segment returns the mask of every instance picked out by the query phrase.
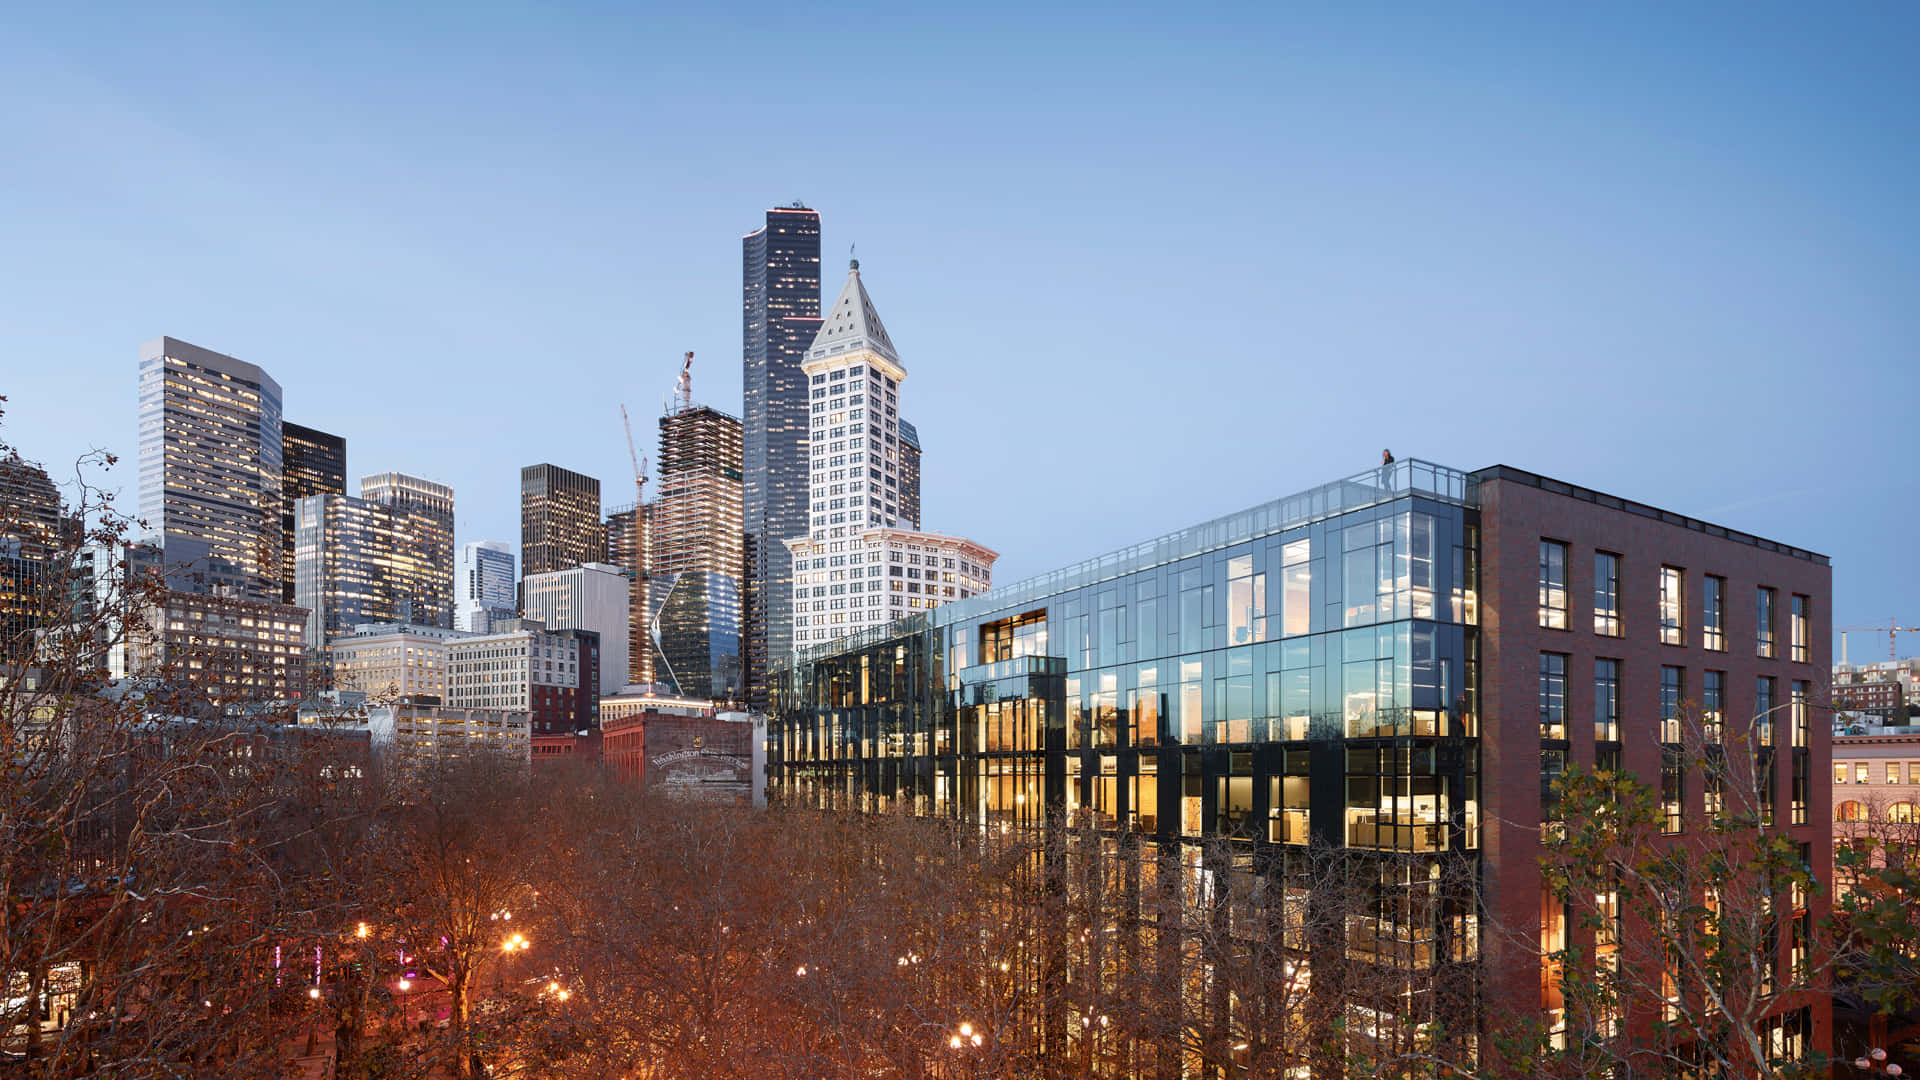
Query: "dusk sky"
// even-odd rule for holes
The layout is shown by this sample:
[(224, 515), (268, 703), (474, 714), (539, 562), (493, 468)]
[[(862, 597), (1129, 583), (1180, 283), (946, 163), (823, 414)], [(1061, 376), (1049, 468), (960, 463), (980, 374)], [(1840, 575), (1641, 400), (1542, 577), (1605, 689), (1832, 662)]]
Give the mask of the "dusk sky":
[[(1383, 448), (1467, 469), (1506, 463), (1831, 555), (1837, 624), (1920, 624), (1920, 490), (1912, 453), (1920, 362), (1920, 4), (1347, 5), (946, 6), (840, 4), (717, 11), (713, 5), (42, 5), (10, 11), (0, 48), (0, 323), (8, 334), (3, 438), (62, 478), (90, 446), (127, 456), (109, 478), (134, 509), (137, 346), (164, 333), (264, 366), (284, 387), (286, 418), (347, 437), (349, 477), (396, 469), (453, 485), (461, 540), (518, 540), (518, 467), (546, 460), (600, 477), (607, 506), (632, 501), (621, 402), (647, 454), (683, 351), (695, 350), (695, 398), (741, 412), (741, 239), (771, 206), (802, 200), (822, 213), (826, 298), (841, 287), (849, 244), (907, 370), (901, 409), (925, 445), (924, 525), (997, 548), (1002, 584), (1372, 466)], [(1884, 659), (1886, 635), (1853, 634), (1853, 659)]]

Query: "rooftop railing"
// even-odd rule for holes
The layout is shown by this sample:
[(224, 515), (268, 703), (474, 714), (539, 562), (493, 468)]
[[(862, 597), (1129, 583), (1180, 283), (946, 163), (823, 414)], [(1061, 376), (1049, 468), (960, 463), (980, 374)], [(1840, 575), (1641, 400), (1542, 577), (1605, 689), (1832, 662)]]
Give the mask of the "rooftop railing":
[(800, 650), (796, 657), (803, 663), (1003, 609), (1017, 609), (1036, 600), (1350, 512), (1415, 494), (1461, 506), (1475, 506), (1472, 474), (1419, 459), (1406, 459), (1365, 471), (1027, 579), (890, 623)]

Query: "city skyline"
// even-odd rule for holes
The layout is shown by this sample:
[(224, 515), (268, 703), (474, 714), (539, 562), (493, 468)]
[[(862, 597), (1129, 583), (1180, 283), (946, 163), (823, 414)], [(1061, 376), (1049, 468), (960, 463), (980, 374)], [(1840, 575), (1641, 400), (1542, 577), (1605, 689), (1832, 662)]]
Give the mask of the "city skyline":
[[(1485, 19), (1460, 25), (1320, 15), (1284, 27), (1250, 16), (1240, 45), (1167, 42), (1169, 64), (1128, 88), (1070, 49), (1064, 24), (1039, 17), (1024, 40), (980, 56), (990, 71), (1061, 50), (1061, 71), (1023, 88), (977, 87), (955, 54), (984, 40), (969, 33), (913, 70), (884, 48), (870, 82), (797, 88), (809, 116), (873, 95), (873, 139), (913, 152), (866, 177), (805, 159), (820, 121), (771, 137), (766, 169), (709, 171), (728, 139), (767, 80), (759, 75), (665, 126), (658, 151), (684, 151), (702, 190), (654, 176), (634, 190), (625, 146), (610, 145), (559, 171), (580, 193), (546, 235), (516, 216), (480, 236), (470, 223), (497, 200), (565, 204), (488, 152), (455, 165), (458, 132), (410, 150), (406, 125), (469, 115), (418, 92), (473, 61), (458, 49), (383, 87), (415, 107), (359, 144), (340, 142), (363, 99), (301, 112), (307, 131), (388, 193), (283, 185), (312, 152), (259, 135), (253, 113), (284, 101), (216, 102), (211, 83), (139, 87), (115, 59), (139, 33), (167, 38), (206, 28), (78, 26), (46, 12), (29, 18), (18, 77), (43, 82), (22, 108), (25, 146), (48, 170), (6, 179), (21, 262), (0, 305), (32, 362), (9, 374), (5, 437), (63, 481), (73, 457), (98, 444), (123, 457), (110, 481), (130, 507), (137, 487), (133, 354), (138, 343), (166, 333), (261, 367), (284, 386), (286, 414), (353, 442), (353, 460), (430, 477), (463, 493), (458, 542), (516, 536), (513, 468), (545, 460), (623, 488), (628, 473), (617, 403), (643, 418), (670, 392), (676, 356), (698, 349), (704, 401), (737, 411), (735, 239), (767, 208), (802, 198), (821, 211), (829, 267), (857, 240), (863, 260), (887, 273), (889, 317), (915, 329), (917, 423), (928, 444), (924, 528), (990, 538), (1009, 582), (1151, 534), (1136, 510), (1151, 501), (1193, 520), (1232, 510), (1249, 468), (1275, 494), (1394, 452), (1533, 466), (1760, 535), (1791, 536), (1835, 560), (1835, 626), (1920, 620), (1920, 588), (1903, 557), (1918, 512), (1899, 472), (1897, 406), (1915, 391), (1913, 215), (1899, 195), (1914, 156), (1914, 73), (1892, 65), (1914, 17), (1853, 13), (1737, 25), (1696, 15)], [(557, 31), (530, 71), (536, 85), (569, 86), (556, 53), (580, 59), (583, 79), (618, 77), (586, 34)], [(303, 93), (311, 56), (270, 23), (235, 79), (272, 81), (259, 64), (287, 68), (285, 93)], [(1007, 483), (1043, 460), (1077, 459), (1082, 500), (1062, 514), (1051, 486)], [(510, 143), (556, 105), (542, 97), (477, 129)], [(1135, 430), (1142, 401), (1186, 396), (1185, 421)], [(444, 185), (448, 206), (383, 237), (427, 189)], [(127, 147), (157, 155), (166, 182), (122, 176)], [(1118, 24), (1096, 34), (1111, 51), (1146, 51), (1146, 35)], [(500, 380), (533, 357), (553, 375), (502, 396)], [(232, 205), (234, 235), (206, 235), (210, 199)], [(1050, 119), (1097, 102), (1087, 132), (1061, 133)], [(622, 104), (671, 101), (664, 89), (615, 83)], [(1365, 423), (1381, 414), (1430, 416), (1436, 430)], [(915, 41), (952, 28), (915, 20), (886, 33)], [(465, 40), (480, 45), (512, 31), (490, 15)], [(566, 128), (535, 144), (569, 153), (583, 133)], [(916, 135), (927, 119), (954, 129), (941, 148)], [(612, 239), (585, 232), (579, 215), (618, 221)], [(409, 279), (406, 305), (385, 298), (388, 273)], [(1286, 63), (1236, 67), (1264, 45)], [(26, 219), (87, 221), (57, 235)], [(693, 26), (689, 62), (715, 47)], [(756, 30), (742, 63), (774, 44)], [(378, 263), (375, 286), (353, 281), (358, 267)], [(443, 432), (477, 433), (457, 454)], [(328, 336), (298, 333), (325, 313)]]

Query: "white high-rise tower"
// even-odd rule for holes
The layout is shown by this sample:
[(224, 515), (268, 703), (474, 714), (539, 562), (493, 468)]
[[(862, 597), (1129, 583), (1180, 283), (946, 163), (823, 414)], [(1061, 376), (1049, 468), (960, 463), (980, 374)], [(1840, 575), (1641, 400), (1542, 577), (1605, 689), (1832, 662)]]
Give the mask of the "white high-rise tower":
[(903, 501), (906, 465), (899, 420), (898, 390), (907, 373), (861, 280), (857, 259), (837, 300), (822, 313), (823, 323), (803, 362), (810, 394), (809, 533), (786, 541), (794, 560), (794, 642), (797, 650), (988, 590), (996, 552), (965, 538), (919, 531), (918, 506)]

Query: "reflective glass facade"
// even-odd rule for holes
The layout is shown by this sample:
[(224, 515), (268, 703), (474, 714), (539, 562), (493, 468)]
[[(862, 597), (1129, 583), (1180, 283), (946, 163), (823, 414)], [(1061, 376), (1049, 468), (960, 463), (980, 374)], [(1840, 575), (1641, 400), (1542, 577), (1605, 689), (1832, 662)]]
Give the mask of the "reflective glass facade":
[(364, 623), (414, 622), (439, 627), (451, 627), (451, 559), (441, 559), (440, 524), (434, 517), (412, 510), (339, 495), (319, 495), (300, 500), (296, 507), (295, 584), (297, 605), (309, 611), (306, 640), (309, 648), (324, 648)]
[(453, 627), (454, 601), (454, 493), (452, 487), (394, 471), (361, 477), (361, 499), (387, 507), (405, 516), (408, 536), (407, 557), (424, 562), (417, 572), (437, 585), (412, 597), (411, 622), (443, 628)]
[(905, 800), (926, 813), (1035, 825), (1049, 813), (1076, 824), (1177, 840), (1227, 834), (1258, 844), (1325, 844), (1416, 853), (1468, 852), (1478, 844), (1474, 663), (1475, 588), (1469, 551), (1476, 522), (1466, 474), (1418, 462), (1404, 462), (801, 653), (796, 667), (782, 673), (769, 747), (769, 785), (789, 798), (823, 805), (876, 806)]
[(294, 505), (299, 499), (318, 494), (346, 494), (345, 477), (345, 437), (282, 421), (283, 494), (282, 523), (283, 544), (282, 599), (290, 604), (293, 597)]
[(820, 220), (817, 212), (798, 205), (767, 210), (765, 226), (743, 237), (743, 524), (746, 564), (744, 659), (748, 699), (757, 705), (766, 702), (769, 657), (786, 658), (791, 653), (791, 556), (783, 541), (807, 532), (809, 416), (806, 377), (800, 365), (820, 326)]
[(740, 601), (738, 580), (731, 575), (695, 570), (656, 575), (651, 583), (659, 601), (649, 630), (660, 660), (656, 677), (679, 696), (712, 700), (738, 700), (743, 692), (739, 632)]

